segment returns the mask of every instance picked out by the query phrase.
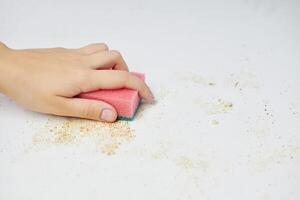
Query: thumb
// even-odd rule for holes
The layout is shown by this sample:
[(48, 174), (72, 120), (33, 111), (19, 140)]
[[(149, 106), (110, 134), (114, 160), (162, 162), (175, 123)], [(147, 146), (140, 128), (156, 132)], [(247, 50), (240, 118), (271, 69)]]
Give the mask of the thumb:
[(114, 122), (117, 118), (117, 113), (114, 107), (102, 101), (85, 99), (77, 98), (63, 98), (63, 97), (59, 99), (61, 106), (60, 105), (61, 110), (59, 111), (59, 115), (66, 116), (81, 118), (90, 119), (99, 121), (110, 122)]

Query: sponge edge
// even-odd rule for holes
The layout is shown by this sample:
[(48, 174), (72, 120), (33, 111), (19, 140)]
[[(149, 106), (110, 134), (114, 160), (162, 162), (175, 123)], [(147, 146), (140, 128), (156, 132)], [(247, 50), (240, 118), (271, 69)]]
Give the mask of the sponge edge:
[[(99, 90), (90, 92), (82, 93), (77, 97), (98, 100), (103, 101), (113, 106), (116, 110), (118, 114), (118, 119), (121, 120), (125, 120), (129, 121), (133, 120), (135, 114), (139, 106), (141, 100), (139, 96), (138, 91), (130, 89), (124, 88), (120, 89), (109, 90)], [(135, 72), (131, 72), (131, 74), (143, 80), (144, 82), (145, 78), (144, 74)]]

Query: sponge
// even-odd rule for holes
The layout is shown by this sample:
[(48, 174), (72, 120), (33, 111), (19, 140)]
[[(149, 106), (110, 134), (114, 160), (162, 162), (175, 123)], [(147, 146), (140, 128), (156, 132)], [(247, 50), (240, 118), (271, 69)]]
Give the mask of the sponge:
[[(118, 114), (118, 119), (121, 120), (125, 120), (129, 121), (133, 120), (135, 114), (137, 109), (138, 109), (141, 99), (139, 96), (138, 91), (130, 89), (124, 88), (120, 89), (110, 89), (100, 90), (89, 92), (79, 94), (80, 99), (81, 98), (99, 100), (103, 101), (113, 106), (116, 110)], [(143, 80), (144, 82), (145, 78), (144, 74), (135, 72), (131, 72), (131, 74)]]

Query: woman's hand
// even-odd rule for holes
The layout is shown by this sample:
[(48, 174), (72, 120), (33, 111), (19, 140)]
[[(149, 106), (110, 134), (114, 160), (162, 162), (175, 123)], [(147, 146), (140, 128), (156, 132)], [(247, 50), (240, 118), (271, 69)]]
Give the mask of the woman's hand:
[(38, 112), (64, 116), (76, 117), (111, 122), (115, 121), (117, 117), (117, 112), (112, 106), (104, 102), (77, 98), (72, 98), (80, 93), (101, 89), (131, 88), (139, 91), (140, 96), (150, 103), (153, 102), (154, 98), (149, 88), (143, 81), (129, 73), (127, 65), (118, 51), (111, 50), (111, 52), (105, 44), (93, 44), (77, 49), (54, 48), (46, 49), (35, 49), (17, 50), (9, 49), (0, 42), (0, 91), (13, 99), (20, 104), (29, 109)]

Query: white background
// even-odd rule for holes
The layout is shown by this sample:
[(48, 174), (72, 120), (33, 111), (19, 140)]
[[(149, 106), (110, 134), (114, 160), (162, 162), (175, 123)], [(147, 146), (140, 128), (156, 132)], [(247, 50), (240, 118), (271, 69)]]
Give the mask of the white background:
[[(145, 73), (148, 81), (157, 97), (156, 105), (148, 107), (141, 117), (130, 123), (136, 134), (136, 138), (130, 142), (122, 144), (114, 156), (107, 156), (87, 144), (46, 147), (42, 150), (26, 152), (38, 127), (43, 127), (48, 119), (52, 117), (30, 112), (16, 105), (6, 97), (0, 94), (0, 200), (26, 199), (30, 200), (57, 199), (248, 199), (276, 199), (295, 200), (300, 199), (300, 59), (300, 1), (259, 0), (201, 1), (140, 1), (136, 0), (122, 1), (111, 0), (107, 1), (28, 0), (24, 1), (8, 0), (0, 0), (0, 40), (13, 48), (57, 47), (55, 46), (76, 47), (95, 42), (105, 42), (112, 48), (121, 51), (131, 69)], [(234, 104), (232, 108), (224, 111), (217, 99)], [(189, 162), (185, 166), (177, 162), (182, 158)], [(60, 122), (65, 118), (58, 118)]]

